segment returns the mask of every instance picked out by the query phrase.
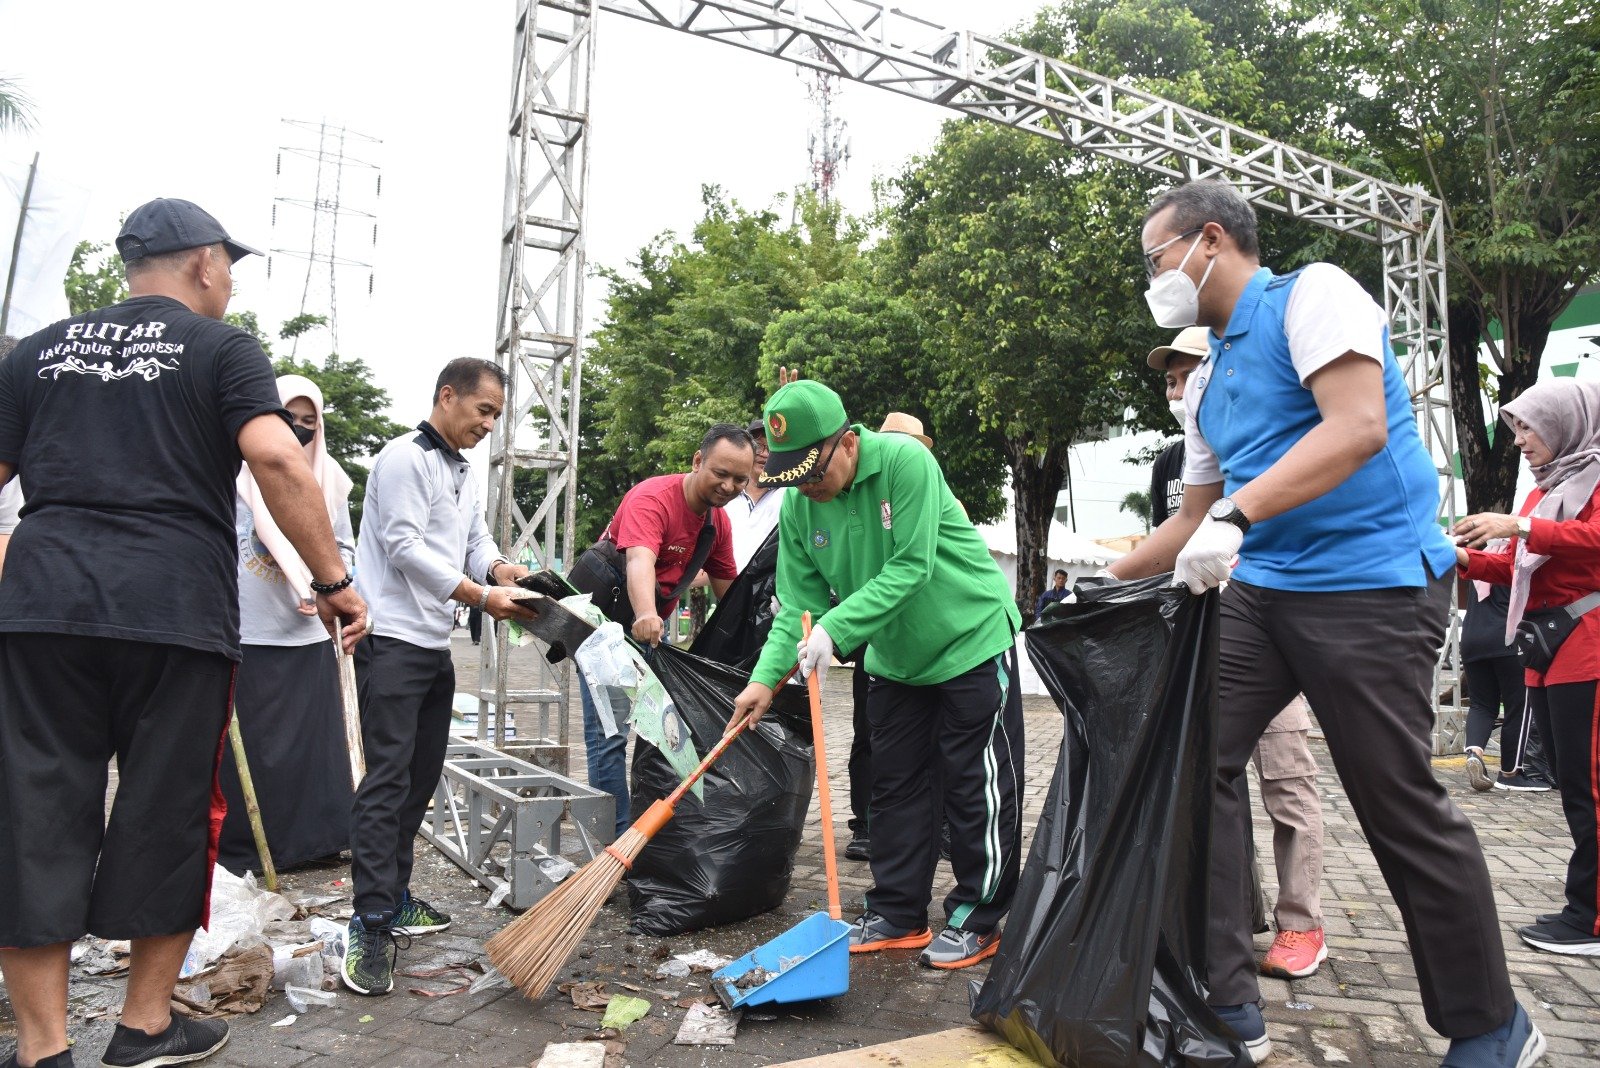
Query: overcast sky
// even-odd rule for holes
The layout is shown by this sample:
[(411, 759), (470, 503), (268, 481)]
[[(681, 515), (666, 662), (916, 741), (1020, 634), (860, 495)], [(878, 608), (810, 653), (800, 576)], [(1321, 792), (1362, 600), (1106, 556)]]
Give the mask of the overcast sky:
[[(37, 130), (0, 139), (0, 159), (25, 160), (38, 150), (42, 168), (87, 188), (92, 196), (83, 237), (109, 242), (127, 210), (157, 195), (188, 198), (210, 210), (239, 239), (260, 248), (291, 245), (293, 212), (284, 208), (278, 232), (271, 225), (274, 196), (311, 197), (309, 170), (288, 155), (282, 178), (274, 176), (281, 146), (313, 144), (314, 134), (284, 126), (283, 118), (340, 124), (382, 140), (350, 151), (382, 166), (377, 245), (369, 248), (367, 227), (349, 225), (340, 256), (373, 263), (374, 293), (367, 298), (364, 271), (340, 274), (340, 350), (367, 360), (394, 401), (394, 416), (407, 424), (425, 416), (435, 370), (455, 355), (492, 356), (514, 10), (511, 0), (482, 0), (449, 6), (284, 0), (268, 5), (165, 0), (161, 3), (0, 1), (0, 75), (18, 78), (35, 104)], [(807, 180), (806, 132), (813, 113), (796, 67), (743, 51), (605, 13), (599, 20), (594, 88), (589, 262), (618, 267), (663, 228), (686, 233), (699, 213), (701, 185), (716, 182), (744, 204), (758, 207)], [(864, 86), (843, 86), (838, 110), (849, 123), (853, 154), (839, 193), (848, 210), (867, 211), (872, 181), (930, 145), (948, 112)], [(255, 309), (270, 329), (299, 310), (306, 264), (279, 256), (269, 285), (264, 262), (249, 258), (239, 265), (234, 310)], [(902, 9), (948, 25), (999, 33), (1029, 16), (1036, 0), (904, 0)], [(350, 173), (351, 204), (372, 206), (371, 186), (360, 171)], [(604, 290), (591, 283), (587, 318), (599, 317)], [(303, 343), (301, 355), (324, 356), (325, 340)]]

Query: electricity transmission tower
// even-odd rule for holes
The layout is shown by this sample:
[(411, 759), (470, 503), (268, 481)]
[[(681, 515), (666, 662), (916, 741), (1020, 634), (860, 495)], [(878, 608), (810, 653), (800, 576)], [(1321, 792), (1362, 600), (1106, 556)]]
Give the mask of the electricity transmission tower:
[[(850, 143), (847, 137), (847, 122), (835, 116), (835, 104), (839, 88), (837, 75), (819, 67), (809, 72), (807, 95), (818, 111), (817, 120), (808, 134), (808, 155), (812, 177), (811, 188), (825, 205), (832, 203), (835, 184), (844, 165), (850, 159)], [(816, 58), (825, 58), (819, 53)]]
[[(305, 262), (297, 315), (325, 315), (334, 353), (339, 350), (339, 274), (364, 274), (364, 292), (370, 297), (375, 279), (370, 258), (377, 241), (377, 207), (381, 192), (381, 171), (378, 164), (351, 154), (350, 146), (377, 146), (381, 140), (340, 125), (284, 118), (283, 125), (315, 135), (315, 148), (305, 144), (279, 146), (276, 163), (276, 183), (281, 192), (275, 196), (272, 212), (272, 236), (267, 265), (269, 281), (274, 277), (274, 258), (281, 256)], [(364, 249), (365, 260), (345, 253), (353, 245)], [(291, 350), (297, 354), (298, 335)]]

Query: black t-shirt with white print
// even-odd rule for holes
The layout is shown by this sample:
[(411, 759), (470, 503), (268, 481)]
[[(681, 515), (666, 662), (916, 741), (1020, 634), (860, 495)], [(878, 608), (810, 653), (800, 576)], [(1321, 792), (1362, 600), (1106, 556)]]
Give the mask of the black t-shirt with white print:
[(146, 295), (59, 322), (23, 340), (0, 367), (0, 461), (15, 465), (27, 501), (0, 580), (0, 631), (65, 633), (178, 645), (238, 658), (239, 628), (235, 551), (235, 480), (241, 464), (236, 435), (249, 419), (283, 410), (271, 366), (258, 342), (236, 327), (194, 313), (175, 299)]
[(1180, 509), (1183, 495), (1183, 471), (1185, 455), (1185, 443), (1181, 440), (1169, 446), (1156, 458), (1152, 470), (1152, 484), (1150, 492), (1152, 530)]

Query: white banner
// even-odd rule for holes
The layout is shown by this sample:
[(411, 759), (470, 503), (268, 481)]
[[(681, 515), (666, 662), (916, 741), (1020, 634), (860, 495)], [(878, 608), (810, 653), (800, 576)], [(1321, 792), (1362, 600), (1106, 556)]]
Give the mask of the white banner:
[[(80, 235), (90, 196), (89, 190), (53, 175), (42, 160), (29, 190), (29, 173), (33, 161), (0, 160), (0, 299), (4, 298), (4, 287), (10, 275), (18, 225), (23, 230), (4, 333), (21, 338), (69, 315), (63, 279)], [(25, 190), (27, 194), (26, 218), (22, 216)]]

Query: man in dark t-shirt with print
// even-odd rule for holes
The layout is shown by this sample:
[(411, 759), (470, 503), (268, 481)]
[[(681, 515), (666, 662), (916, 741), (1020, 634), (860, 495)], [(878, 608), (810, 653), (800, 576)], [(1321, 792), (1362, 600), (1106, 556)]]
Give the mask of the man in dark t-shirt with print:
[[(706, 434), (688, 472), (651, 477), (627, 491), (601, 540), (611, 540), (625, 557), (627, 593), (633, 613), (632, 638), (649, 649), (659, 644), (679, 602), (676, 594), (689, 574), (701, 532), (709, 523), (714, 531), (703, 566), (714, 593), (720, 598), (737, 575), (730, 522), (724, 506), (736, 498), (754, 474), (754, 446), (747, 430), (732, 424), (715, 424)], [(616, 722), (616, 733), (607, 737), (588, 687), (580, 675), (589, 784), (616, 798), (616, 833), (620, 836), (630, 822), (626, 758), (627, 722)]]
[[(227, 1024), (173, 1016), (171, 994), (194, 932), (208, 921), (211, 874), (222, 803), (215, 783), (240, 640), (234, 538), (235, 477), (246, 459), (278, 523), (312, 571), (321, 619), (352, 649), (366, 629), (366, 605), (350, 585), (319, 491), (283, 411), (270, 364), (253, 337), (220, 321), (232, 293), (232, 262), (255, 251), (232, 240), (214, 218), (187, 200), (156, 200), (131, 212), (116, 242), (127, 268), (129, 300), (59, 322), (23, 340), (0, 368), (0, 485), (18, 476), (27, 501), (0, 584), (0, 948), (0, 965), (19, 1028), (13, 1065), (71, 1066), (65, 1026), (70, 945), (86, 933), (131, 941), (131, 970), (121, 1018), (101, 1063), (119, 1068), (199, 1060), (227, 1042)], [(119, 782), (109, 821), (104, 814), (108, 762), (116, 756)]]

